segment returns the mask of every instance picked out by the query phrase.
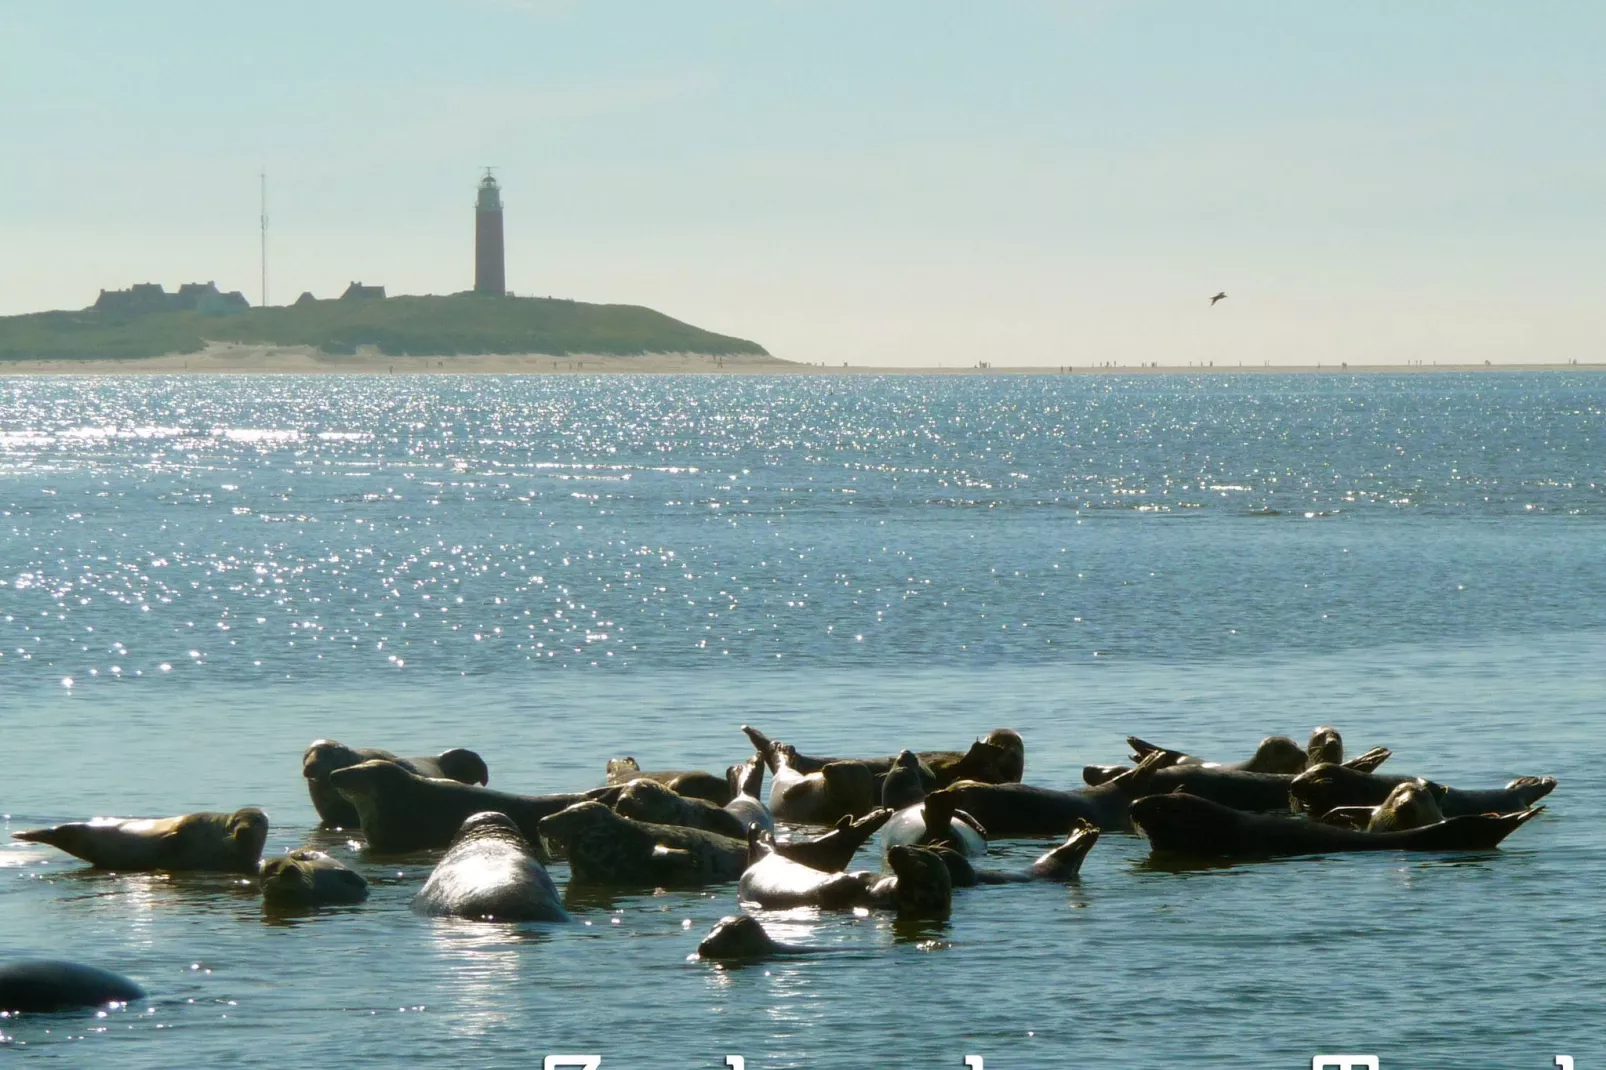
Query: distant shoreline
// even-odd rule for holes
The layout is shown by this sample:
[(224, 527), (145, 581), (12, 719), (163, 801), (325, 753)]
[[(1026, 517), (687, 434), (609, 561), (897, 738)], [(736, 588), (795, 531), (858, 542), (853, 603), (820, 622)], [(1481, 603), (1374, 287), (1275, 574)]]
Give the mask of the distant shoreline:
[(201, 352), (146, 358), (0, 361), (0, 376), (19, 375), (328, 374), (382, 375), (393, 374), (736, 374), (761, 375), (1205, 375), (1276, 374), (1402, 374), (1443, 372), (1606, 371), (1606, 363), (1382, 365), (1190, 366), (1136, 367), (1131, 366), (897, 367), (814, 365), (754, 354), (653, 353), (627, 356), (587, 354), (504, 354), (392, 357), (363, 349), (352, 355), (331, 355), (313, 348), (214, 343)]

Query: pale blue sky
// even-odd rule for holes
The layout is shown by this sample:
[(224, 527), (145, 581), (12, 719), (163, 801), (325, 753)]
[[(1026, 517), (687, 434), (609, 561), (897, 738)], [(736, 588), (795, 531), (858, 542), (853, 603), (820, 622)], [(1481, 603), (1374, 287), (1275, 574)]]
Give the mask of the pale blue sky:
[(257, 170), (269, 169), (271, 300), (336, 293), (354, 278), (402, 292), (452, 292), (472, 285), (472, 197), (481, 164), (498, 164), (507, 209), (508, 283), (515, 292), (645, 304), (702, 326), (754, 338), (785, 358), (861, 364), (1307, 362), (1606, 360), (1606, 5), (1589, 2), (973, 3), (788, 0), (667, 4), (500, 0), (241, 4), (0, 1), (0, 314), (89, 304), (101, 286), (212, 279), (257, 301)]

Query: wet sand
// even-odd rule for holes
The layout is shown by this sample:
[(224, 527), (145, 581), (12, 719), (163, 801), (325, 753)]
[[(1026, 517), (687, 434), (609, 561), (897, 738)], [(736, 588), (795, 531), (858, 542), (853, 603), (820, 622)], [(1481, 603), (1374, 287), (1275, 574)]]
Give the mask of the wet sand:
[(1196, 366), (1045, 365), (985, 367), (823, 365), (789, 361), (767, 356), (663, 353), (626, 356), (587, 354), (556, 355), (530, 354), (390, 357), (364, 348), (351, 355), (332, 355), (310, 347), (215, 344), (201, 352), (140, 359), (0, 361), (0, 375), (297, 374), (821, 374), (851, 375), (910, 374), (971, 375), (1010, 374), (1151, 374), (1382, 373), (1606, 369), (1606, 364), (1572, 364), (1564, 363), (1377, 365), (1360, 364)]

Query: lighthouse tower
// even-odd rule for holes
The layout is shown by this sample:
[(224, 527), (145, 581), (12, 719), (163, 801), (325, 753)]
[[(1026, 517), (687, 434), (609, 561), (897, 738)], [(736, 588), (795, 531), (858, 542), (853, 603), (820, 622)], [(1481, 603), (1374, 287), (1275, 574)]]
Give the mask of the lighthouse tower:
[(502, 297), (506, 292), (503, 231), (503, 215), (499, 187), (489, 167), (479, 185), (476, 207), (475, 293)]

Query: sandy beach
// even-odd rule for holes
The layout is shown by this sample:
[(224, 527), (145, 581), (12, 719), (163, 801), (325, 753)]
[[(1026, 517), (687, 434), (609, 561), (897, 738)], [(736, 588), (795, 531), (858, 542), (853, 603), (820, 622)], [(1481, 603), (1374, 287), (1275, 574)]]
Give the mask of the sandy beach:
[(215, 343), (198, 353), (165, 355), (146, 359), (0, 361), (0, 375), (332, 374), (739, 374), (874, 375), (897, 374), (979, 375), (1018, 374), (1313, 374), (1408, 373), (1488, 371), (1604, 370), (1606, 363), (1580, 364), (1561, 363), (1380, 365), (1140, 366), (1094, 365), (1040, 366), (834, 366), (787, 361), (768, 356), (661, 353), (626, 356), (590, 354), (502, 354), (425, 357), (392, 357), (362, 347), (354, 354), (335, 356), (310, 347), (284, 347)]

